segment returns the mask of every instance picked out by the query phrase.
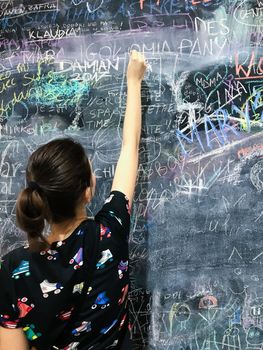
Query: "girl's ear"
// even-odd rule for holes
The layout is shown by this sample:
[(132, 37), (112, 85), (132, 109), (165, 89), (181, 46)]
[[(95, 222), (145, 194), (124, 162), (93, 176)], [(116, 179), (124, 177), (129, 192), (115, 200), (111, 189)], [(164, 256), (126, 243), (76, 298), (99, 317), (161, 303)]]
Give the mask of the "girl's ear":
[(92, 189), (91, 187), (87, 187), (84, 194), (84, 197), (86, 204), (90, 202), (93, 196)]
[(86, 203), (89, 203), (92, 199), (95, 193), (96, 183), (96, 178), (93, 172), (92, 174), (91, 185), (88, 187), (86, 189), (84, 194)]
[(96, 183), (96, 177), (94, 173), (92, 173), (92, 184), (91, 188), (92, 196), (93, 197), (95, 193)]

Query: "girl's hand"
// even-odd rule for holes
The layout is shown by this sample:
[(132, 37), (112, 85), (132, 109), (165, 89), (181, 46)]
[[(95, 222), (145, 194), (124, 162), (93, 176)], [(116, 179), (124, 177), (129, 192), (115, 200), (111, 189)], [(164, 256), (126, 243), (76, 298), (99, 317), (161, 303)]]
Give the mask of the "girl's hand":
[(133, 49), (130, 55), (130, 59), (127, 70), (127, 79), (128, 83), (131, 82), (141, 82), (144, 76), (145, 71), (147, 66), (145, 60), (144, 55), (139, 52)]

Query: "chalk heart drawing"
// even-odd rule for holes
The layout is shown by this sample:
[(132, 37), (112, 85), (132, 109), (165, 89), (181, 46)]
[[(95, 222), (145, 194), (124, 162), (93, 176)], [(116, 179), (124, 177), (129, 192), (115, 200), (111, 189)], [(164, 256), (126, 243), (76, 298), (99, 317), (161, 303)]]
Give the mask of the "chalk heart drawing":
[(194, 81), (197, 87), (201, 90), (204, 95), (206, 99), (206, 104), (208, 104), (208, 102), (213, 93), (214, 93), (223, 82), (226, 77), (227, 77), (228, 71), (227, 66), (225, 65), (221, 65), (217, 67), (216, 67), (208, 74), (207, 75), (200, 72), (197, 72), (194, 76)]
[(250, 179), (253, 185), (254, 185), (258, 192), (262, 192), (263, 190), (263, 160), (260, 160), (251, 168), (250, 173)]
[(94, 0), (96, 1), (92, 0), (94, 1), (86, 1), (86, 5), (88, 12), (92, 13), (95, 12), (101, 8), (104, 2), (104, 0)]

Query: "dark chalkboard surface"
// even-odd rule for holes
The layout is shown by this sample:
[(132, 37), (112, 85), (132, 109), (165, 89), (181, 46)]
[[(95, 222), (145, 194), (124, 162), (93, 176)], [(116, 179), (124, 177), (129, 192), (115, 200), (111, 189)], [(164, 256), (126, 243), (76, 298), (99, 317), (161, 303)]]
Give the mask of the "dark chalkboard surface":
[(0, 225), (0, 254), (19, 246), (26, 237), (16, 228), (14, 210), (16, 197), (24, 182), (24, 174), (27, 158), (39, 145), (53, 138), (69, 135), (82, 143), (90, 156), (97, 178), (96, 199), (88, 209), (92, 216), (99, 209), (109, 191), (119, 153), (126, 93), (125, 73), (130, 49), (136, 49), (144, 52), (149, 64), (143, 88), (143, 127), (137, 188), (134, 203), (130, 239), (131, 277), (131, 318), (134, 349), (191, 350), (260, 350), (263, 346), (263, 301), (262, 282), (263, 246), (262, 242), (263, 136), (263, 0), (144, 0), (138, 1), (88, 0), (0, 0)]

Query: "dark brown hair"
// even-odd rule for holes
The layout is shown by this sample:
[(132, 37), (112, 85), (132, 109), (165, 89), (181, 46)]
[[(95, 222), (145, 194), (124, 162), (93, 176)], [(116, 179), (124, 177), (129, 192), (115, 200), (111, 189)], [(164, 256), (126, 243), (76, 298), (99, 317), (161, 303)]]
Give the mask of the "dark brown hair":
[(67, 219), (74, 218), (76, 208), (83, 195), (86, 188), (91, 186), (91, 171), (90, 164), (83, 148), (79, 143), (69, 138), (51, 140), (50, 142), (41, 146), (30, 156), (26, 170), (26, 176), (28, 187), (21, 191), (18, 197), (16, 207), (16, 213), (17, 223), (20, 228), (27, 233), (30, 248), (34, 250), (39, 250), (49, 245), (44, 237), (43, 232), (45, 225), (45, 221), (55, 223), (59, 223)]

